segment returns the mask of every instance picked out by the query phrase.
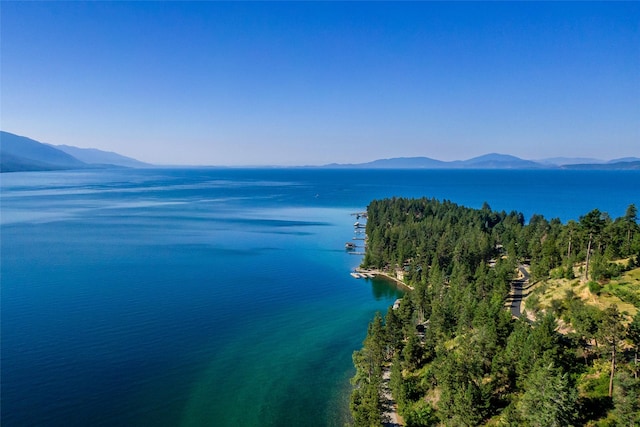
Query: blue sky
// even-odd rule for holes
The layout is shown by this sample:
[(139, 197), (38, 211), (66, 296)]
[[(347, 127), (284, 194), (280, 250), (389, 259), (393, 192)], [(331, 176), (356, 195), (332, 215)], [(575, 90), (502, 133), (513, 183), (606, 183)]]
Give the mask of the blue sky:
[(640, 2), (562, 2), (558, 3), (498, 2), (318, 3), (120, 2), (3, 2), (1, 12), (1, 129), (51, 143), (100, 148), (161, 164), (259, 165), (288, 165), (360, 162), (389, 157), (424, 156), (445, 160), (466, 159), (493, 151), (532, 159), (560, 156), (611, 158), (640, 155)]

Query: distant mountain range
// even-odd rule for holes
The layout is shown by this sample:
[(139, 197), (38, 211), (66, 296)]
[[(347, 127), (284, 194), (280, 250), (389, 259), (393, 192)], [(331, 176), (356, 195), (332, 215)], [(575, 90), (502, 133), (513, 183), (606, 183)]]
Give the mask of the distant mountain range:
[(149, 167), (150, 165), (141, 161), (112, 152), (104, 151), (92, 148), (81, 148), (65, 145), (59, 145), (54, 147), (88, 164), (96, 164), (111, 165), (134, 168)]
[(64, 145), (58, 146), (49, 145), (32, 139), (0, 130), (0, 172), (35, 171), (41, 171), (98, 168), (129, 167), (138, 168), (151, 166), (150, 165), (116, 153), (103, 151), (95, 149), (86, 149)]
[(514, 156), (494, 153), (465, 160), (443, 161), (425, 157), (403, 157), (375, 160), (370, 162), (354, 164), (342, 164), (332, 163), (322, 167), (329, 168), (398, 169), (629, 169), (640, 170), (640, 158), (631, 157), (606, 161), (594, 159), (574, 158), (554, 158), (535, 161), (522, 159)]
[[(131, 168), (152, 167), (152, 165), (112, 152), (89, 148), (81, 148), (65, 145), (55, 146), (0, 130), (0, 172), (62, 170), (73, 169), (126, 167)], [(531, 161), (509, 155), (493, 153), (465, 160), (443, 161), (425, 157), (403, 157), (375, 160), (370, 162), (354, 164), (331, 164), (320, 167), (327, 168), (398, 169), (568, 169), (625, 169), (640, 170), (640, 158), (630, 157), (608, 161), (586, 158), (553, 158)]]

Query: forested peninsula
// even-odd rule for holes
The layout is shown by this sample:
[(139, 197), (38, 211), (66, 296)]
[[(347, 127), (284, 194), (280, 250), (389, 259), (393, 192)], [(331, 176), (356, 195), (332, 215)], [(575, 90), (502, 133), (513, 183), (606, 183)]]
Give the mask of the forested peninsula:
[[(391, 422), (389, 414), (398, 415), (400, 424), (409, 426), (640, 426), (640, 388), (638, 356), (640, 341), (640, 229), (635, 205), (629, 205), (624, 216), (615, 219), (596, 209), (567, 224), (535, 214), (526, 224), (522, 213), (493, 211), (486, 203), (481, 209), (470, 209), (446, 200), (394, 198), (372, 201), (367, 209), (367, 247), (361, 268), (381, 270), (412, 287), (395, 307), (390, 307), (384, 317), (378, 312), (369, 326), (362, 348), (352, 355), (357, 374), (352, 379), (351, 409), (354, 426), (379, 426)], [(508, 309), (512, 284), (523, 271), (531, 275), (524, 290), (524, 311), (518, 317)]]

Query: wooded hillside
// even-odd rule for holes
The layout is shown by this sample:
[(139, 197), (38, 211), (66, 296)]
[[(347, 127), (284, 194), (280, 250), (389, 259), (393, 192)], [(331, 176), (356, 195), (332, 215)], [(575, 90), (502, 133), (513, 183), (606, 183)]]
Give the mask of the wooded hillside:
[[(383, 371), (391, 370), (390, 386), (400, 414), (407, 426), (472, 426), (481, 425), (548, 426), (590, 425), (597, 426), (631, 426), (640, 424), (640, 383), (638, 379), (637, 351), (640, 344), (640, 318), (637, 299), (622, 313), (615, 303), (602, 308), (578, 296), (571, 287), (584, 286), (595, 293), (626, 273), (636, 271), (640, 253), (640, 232), (635, 205), (630, 205), (624, 217), (613, 219), (596, 209), (567, 224), (534, 215), (526, 225), (522, 213), (495, 212), (486, 204), (480, 209), (469, 209), (447, 201), (398, 198), (372, 201), (367, 210), (368, 245), (362, 266), (373, 267), (398, 275), (415, 290), (408, 292), (396, 310), (390, 308), (384, 318), (379, 314), (372, 320), (362, 349), (354, 353), (355, 374), (351, 406), (355, 426), (374, 426), (383, 423)], [(504, 307), (516, 272), (523, 261), (529, 263), (533, 281), (561, 277), (569, 286), (555, 303), (545, 306), (528, 305), (535, 316), (516, 318)]]

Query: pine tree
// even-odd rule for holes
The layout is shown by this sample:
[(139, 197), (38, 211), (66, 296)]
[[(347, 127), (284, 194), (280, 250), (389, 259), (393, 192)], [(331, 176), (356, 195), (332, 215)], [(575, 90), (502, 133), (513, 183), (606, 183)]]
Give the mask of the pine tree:
[(614, 406), (614, 414), (618, 425), (626, 427), (635, 427), (640, 426), (640, 380), (630, 376), (625, 372), (621, 372), (616, 381), (616, 388), (613, 396)]
[(594, 238), (599, 235), (600, 232), (604, 226), (605, 222), (602, 217), (603, 215), (598, 209), (594, 209), (580, 218), (580, 224), (583, 230), (588, 237), (588, 242), (586, 256), (586, 260), (583, 280), (587, 281), (589, 276), (588, 276), (590, 260)]
[(518, 404), (519, 414), (528, 427), (570, 427), (575, 420), (576, 414), (577, 390), (570, 382), (566, 373), (562, 373), (551, 364), (539, 364), (533, 370), (526, 381), (524, 393)]
[(609, 394), (609, 398), (613, 395), (614, 373), (615, 375), (617, 353), (622, 341), (625, 337), (625, 330), (622, 316), (619, 311), (617, 305), (613, 304), (604, 310), (599, 332), (606, 351), (610, 354), (610, 358), (611, 366), (610, 371)]
[(627, 226), (626, 252), (627, 256), (631, 256), (631, 240), (633, 232), (637, 229), (637, 209), (634, 204), (630, 204), (627, 208), (624, 218), (624, 220)]
[(638, 356), (640, 349), (640, 311), (638, 311), (631, 322), (628, 327), (627, 334), (627, 338), (631, 343), (633, 347), (634, 351), (634, 377), (638, 380)]

